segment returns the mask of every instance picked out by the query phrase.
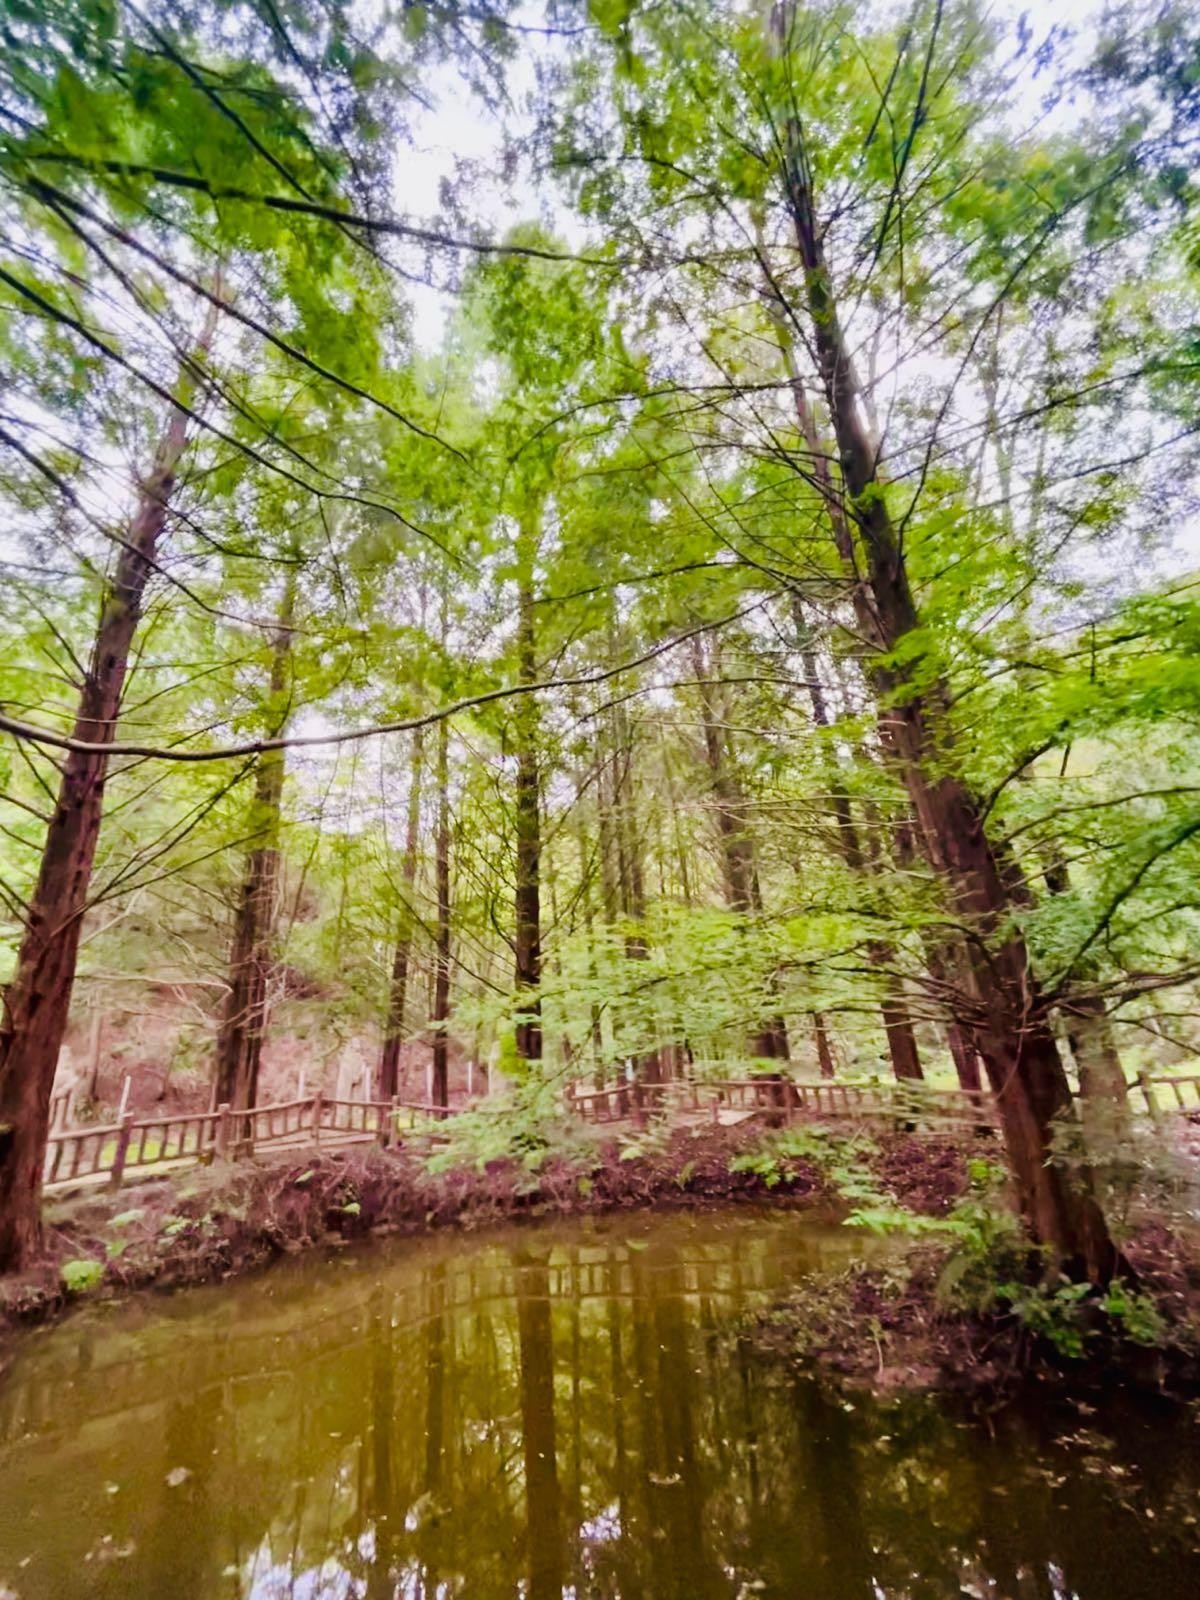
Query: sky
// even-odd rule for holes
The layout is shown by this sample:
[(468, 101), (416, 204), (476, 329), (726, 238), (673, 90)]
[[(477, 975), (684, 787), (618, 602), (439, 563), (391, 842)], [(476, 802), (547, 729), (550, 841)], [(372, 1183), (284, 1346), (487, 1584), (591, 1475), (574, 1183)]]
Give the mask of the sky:
[[(411, 140), (397, 152), (393, 190), (397, 214), (432, 222), (440, 211), (440, 188), (466, 165), (492, 168), (494, 182), (480, 181), (471, 190), (479, 221), (500, 233), (518, 217), (543, 217), (574, 246), (582, 243), (583, 227), (551, 185), (534, 186), (524, 169), (508, 184), (498, 176), (505, 131), (519, 140), (532, 124), (527, 104), (535, 86), (534, 53), (557, 49), (554, 43), (528, 35), (509, 69), (509, 110), (495, 116), (465, 86), (456, 68), (446, 65), (422, 77), (422, 92), (433, 104), (415, 115)], [(1082, 61), (1093, 44), (1099, 20), (1111, 0), (1051, 0), (1051, 4), (1034, 8), (1011, 0), (995, 0), (986, 12), (1015, 25), (1023, 16), (1032, 34), (1030, 57), (1051, 29), (1070, 29), (1073, 39), (1064, 51), (1066, 59)], [(437, 349), (453, 309), (453, 295), (415, 284), (409, 288), (415, 341), (427, 352)], [(1066, 101), (1047, 114), (1042, 104), (1046, 83), (1031, 73), (1024, 74), (1015, 96), (1015, 120), (1028, 124), (1041, 120), (1047, 131), (1070, 126), (1079, 109)], [(532, 26), (543, 18), (543, 7), (535, 1), (519, 8), (515, 19)], [(896, 7), (874, 6), (882, 13)]]

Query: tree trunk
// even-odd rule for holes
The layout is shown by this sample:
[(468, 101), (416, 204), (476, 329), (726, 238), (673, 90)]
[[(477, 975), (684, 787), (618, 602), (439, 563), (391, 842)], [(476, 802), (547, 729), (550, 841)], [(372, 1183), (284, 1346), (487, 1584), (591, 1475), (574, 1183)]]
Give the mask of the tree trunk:
[(400, 1051), (403, 1040), (409, 969), (413, 932), (413, 915), (412, 906), (418, 858), (424, 729), (414, 731), (411, 753), (404, 850), (401, 869), (401, 901), (399, 924), (393, 958), (386, 1020), (378, 1073), (378, 1098), (387, 1102), (398, 1093)]
[[(226, 1104), (242, 1110), (256, 1106), (262, 1047), (266, 1027), (280, 863), (279, 840), (281, 806), (286, 763), (283, 750), (261, 753), (256, 770), (250, 832), (256, 842), (247, 855), (236, 916), (229, 963), (230, 983), (218, 1036), (214, 1105)], [(291, 695), (289, 675), (294, 627), (297, 568), (289, 566), (273, 642), (267, 716), (268, 737), (281, 737), (289, 720)]]
[[(881, 726), (918, 820), (931, 861), (950, 888), (957, 913), (970, 925), (969, 970), (979, 1015), (978, 1044), (1002, 1113), (1006, 1143), (1024, 1213), (1036, 1239), (1052, 1251), (1059, 1264), (1101, 1283), (1111, 1276), (1117, 1256), (1086, 1172), (1073, 1185), (1052, 1155), (1054, 1118), (1070, 1111), (1070, 1091), (1024, 941), (1011, 915), (1014, 908), (1001, 863), (986, 834), (982, 812), (959, 772), (949, 730), (945, 686), (937, 679), (918, 689), (911, 666), (903, 669), (873, 662), (869, 676), (885, 710)], [(784, 131), (783, 180), (805, 278), (806, 300), (821, 381), (839, 449), (843, 482), (865, 564), (865, 578), (852, 584), (858, 629), (882, 656), (919, 627), (903, 554), (878, 471), (878, 445), (869, 432), (859, 384), (838, 319), (813, 202), (799, 124), (790, 119)]]
[(680, 812), (669, 743), (663, 728), (660, 743), (662, 767), (671, 814), (672, 832), (684, 907), (690, 910), (692, 906), (691, 876), (681, 826)]
[[(1129, 1133), (1128, 1086), (1108, 1015), (1102, 999), (1085, 991), (1067, 991), (1058, 1003), (1076, 1066), (1086, 1131), (1107, 1143)], [(1043, 876), (1051, 895), (1066, 893), (1070, 887), (1069, 868), (1056, 848)], [(1085, 982), (1098, 976), (1095, 965), (1085, 961), (1077, 971), (1077, 977)]]
[[(705, 753), (720, 846), (726, 900), (730, 909), (747, 917), (762, 913), (762, 899), (755, 858), (754, 841), (748, 827), (748, 805), (746, 796), (729, 765), (724, 731), (721, 727), (713, 679), (719, 668), (719, 658), (707, 662), (699, 636), (694, 636), (690, 645), (693, 669), (699, 690)], [(761, 1020), (750, 1036), (749, 1047), (754, 1058), (788, 1060), (789, 1050), (786, 1025), (781, 1015)]]
[(827, 1027), (822, 1013), (813, 1013), (812, 1020), (813, 1030), (818, 1059), (820, 1074), (823, 1079), (832, 1079), (836, 1076), (835, 1065), (828, 1037)]
[[(880, 1007), (893, 1073), (897, 1081), (918, 1081), (924, 1078), (914, 1029), (910, 1019), (898, 971), (896, 950), (888, 941), (875, 939), (867, 944), (868, 959), (879, 971), (885, 992)], [(849, 795), (840, 779), (833, 761), (826, 757), (826, 763), (841, 853), (850, 871), (860, 877), (869, 874), (881, 880), (879, 856), (872, 846), (863, 847), (853, 817)], [(810, 643), (811, 631), (798, 596), (793, 594), (793, 619), (802, 643), (801, 656), (815, 727), (824, 730), (830, 726), (830, 718), (819, 676), (816, 654)]]
[(448, 1034), (446, 1023), (449, 1016), (451, 928), (449, 783), (448, 766), (449, 721), (444, 717), (438, 726), (437, 770), (438, 817), (435, 853), (436, 857), (437, 933), (436, 940), (431, 1084), (433, 1104), (448, 1107)]
[[(631, 927), (625, 938), (625, 959), (636, 962), (648, 960), (649, 950), (645, 930), (646, 902), (640, 831), (632, 797), (632, 737), (623, 706), (617, 705), (610, 714), (611, 737), (614, 749), (612, 806), (616, 837), (622, 910)], [(634, 1055), (634, 1070), (638, 1082), (659, 1083), (663, 1077), (657, 1046)], [(612, 658), (616, 660), (617, 642), (613, 617), (610, 612), (609, 645)]]
[[(540, 825), (539, 726), (538, 707), (533, 694), (520, 696), (516, 716), (518, 734), (515, 821), (516, 845), (515, 922), (516, 1049), (519, 1060), (527, 1064), (542, 1060), (542, 1036), (540, 1006), (541, 960), (540, 927)], [(533, 583), (533, 562), (537, 530), (532, 518), (523, 525), (519, 537), (521, 546), (518, 585), (518, 651), (519, 679), (523, 684), (536, 682), (536, 643)]]
[[(964, 987), (962, 976), (967, 964), (966, 952), (959, 937), (952, 933), (943, 937), (924, 928), (921, 935), (929, 984), (945, 1014), (943, 1025), (947, 1043), (961, 1089), (977, 1095), (982, 1089), (981, 1067), (972, 1029), (960, 1013), (968, 1009), (963, 1003)], [(912, 828), (904, 820), (893, 831), (895, 859), (902, 868), (910, 869), (916, 864), (918, 851)]]
[(601, 1090), (605, 1085), (603, 1046), (602, 1013), (597, 995), (598, 979), (589, 859), (583, 813), (578, 792), (575, 809), (577, 838), (580, 860), (581, 895), (588, 963), (588, 975), (593, 994), (590, 1006), (590, 1046), (594, 1087)]
[[(30, 900), (14, 974), (5, 989), (0, 1037), (0, 1273), (22, 1267), (41, 1247), (40, 1201), (53, 1081), (68, 1021), (79, 944), (101, 826), (109, 755), (103, 750), (68, 752), (60, 766), (61, 778), (54, 814), (47, 829), (36, 887)], [(106, 588), (72, 731), (75, 740), (104, 747), (114, 740), (131, 649), (187, 439), (186, 413), (176, 407), (170, 415), (125, 537), (121, 540), (114, 573)], [(189, 405), (195, 382), (185, 368), (176, 388), (181, 405)], [(197, 345), (197, 355), (206, 353), (215, 327), (215, 306)]]

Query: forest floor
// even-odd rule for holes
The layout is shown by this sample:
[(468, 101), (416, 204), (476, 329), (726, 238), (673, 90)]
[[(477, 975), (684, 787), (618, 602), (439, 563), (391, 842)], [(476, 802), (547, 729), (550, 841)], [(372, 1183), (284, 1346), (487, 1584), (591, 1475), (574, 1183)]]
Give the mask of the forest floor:
[(1200, 1392), (1200, 1256), (1166, 1228), (1148, 1225), (1135, 1231), (1123, 1246), (1132, 1273), (1131, 1288), (1076, 1297), (1076, 1286), (1000, 1284), (974, 1304), (956, 1301), (946, 1286), (962, 1257), (945, 1244), (915, 1244), (889, 1264), (861, 1263), (832, 1278), (802, 1282), (782, 1301), (754, 1321), (749, 1333), (755, 1343), (844, 1389), (954, 1391), (987, 1401), (1030, 1386), (1050, 1386), (1084, 1394), (1118, 1385), (1193, 1397)]
[[(1200, 1382), (1200, 1259), (1163, 1225), (1142, 1224), (1125, 1247), (1142, 1291), (1153, 1298), (1153, 1319), (1132, 1329), (1146, 1340), (1113, 1339), (1113, 1318), (1099, 1318), (1088, 1305), (1052, 1301), (1041, 1335), (1009, 1305), (974, 1303), (944, 1293), (948, 1262), (964, 1240), (944, 1227), (970, 1209), (979, 1170), (995, 1171), (997, 1146), (986, 1137), (773, 1129), (748, 1123), (737, 1127), (692, 1127), (620, 1144), (613, 1137), (579, 1138), (569, 1148), (473, 1162), (414, 1143), (389, 1152), (370, 1146), (302, 1154), (294, 1151), (169, 1174), (115, 1192), (91, 1193), (47, 1204), (45, 1256), (31, 1271), (0, 1280), (0, 1330), (50, 1320), (86, 1299), (221, 1280), (261, 1266), (279, 1255), (363, 1237), (631, 1208), (707, 1207), (766, 1202), (832, 1220), (856, 1210), (867, 1226), (901, 1224), (902, 1247), (835, 1278), (804, 1283), (749, 1330), (755, 1341), (840, 1383), (993, 1390), (1031, 1373), (1081, 1380), (1101, 1355), (1140, 1382)], [(1081, 1331), (1077, 1357), (1057, 1361), (1076, 1332)], [(967, 1279), (979, 1268), (967, 1227)]]

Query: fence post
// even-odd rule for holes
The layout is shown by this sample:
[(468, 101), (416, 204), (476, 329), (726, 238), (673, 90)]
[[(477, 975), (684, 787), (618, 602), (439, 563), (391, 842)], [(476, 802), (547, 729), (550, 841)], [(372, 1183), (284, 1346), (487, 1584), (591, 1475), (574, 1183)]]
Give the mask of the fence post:
[(324, 1098), (322, 1093), (318, 1091), (314, 1097), (311, 1116), (311, 1129), (314, 1148), (320, 1148), (320, 1132)]
[(117, 1190), (121, 1185), (134, 1122), (134, 1114), (127, 1111), (121, 1119), (110, 1177), (110, 1187)]
[(230, 1103), (222, 1103), (217, 1107), (214, 1134), (214, 1154), (217, 1160), (226, 1160), (229, 1149), (230, 1115)]
[(1163, 1121), (1163, 1113), (1154, 1090), (1146, 1073), (1143, 1071), (1138, 1073), (1138, 1082), (1143, 1094), (1149, 1115), (1155, 1124), (1160, 1126)]
[(388, 1115), (386, 1147), (393, 1147), (399, 1144), (399, 1126), (398, 1121), (400, 1104), (399, 1095), (392, 1095)]

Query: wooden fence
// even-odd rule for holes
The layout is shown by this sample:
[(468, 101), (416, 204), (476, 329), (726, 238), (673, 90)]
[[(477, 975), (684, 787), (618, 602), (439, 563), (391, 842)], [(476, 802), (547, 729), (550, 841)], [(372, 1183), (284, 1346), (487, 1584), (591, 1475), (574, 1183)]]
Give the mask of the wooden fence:
[[(386, 1146), (457, 1111), (422, 1101), (354, 1101), (316, 1095), (239, 1111), (223, 1105), (214, 1111), (136, 1119), (130, 1113), (113, 1124), (64, 1127), (57, 1109), (46, 1149), (45, 1184), (52, 1188), (106, 1179), (117, 1188), (128, 1173), (142, 1174), (174, 1164), (238, 1156), (274, 1146), (320, 1147), (323, 1136), (336, 1143), (376, 1141)], [(667, 1114), (705, 1113), (718, 1123), (722, 1110), (775, 1114), (787, 1122), (798, 1119), (884, 1120), (920, 1128), (991, 1126), (999, 1121), (994, 1095), (900, 1083), (802, 1082), (785, 1076), (676, 1081), (661, 1083), (627, 1083), (566, 1093), (567, 1108), (587, 1121), (600, 1124)], [(1156, 1123), (1178, 1114), (1200, 1117), (1200, 1076), (1141, 1076), (1136, 1081), (1148, 1114)]]
[[(885, 1119), (919, 1126), (995, 1126), (999, 1121), (996, 1097), (989, 1090), (975, 1094), (961, 1089), (935, 1089), (921, 1083), (859, 1083), (830, 1080), (802, 1082), (783, 1075), (679, 1081), (660, 1084), (621, 1083), (604, 1089), (581, 1089), (567, 1095), (567, 1106), (589, 1122), (606, 1123), (631, 1118), (642, 1120), (653, 1114), (706, 1107), (715, 1123), (723, 1110), (780, 1113), (787, 1122), (794, 1118)], [(1130, 1088), (1131, 1103), (1137, 1112), (1136, 1091), (1144, 1098), (1146, 1112), (1156, 1122), (1178, 1115), (1200, 1118), (1200, 1076), (1153, 1076), (1141, 1074)]]
[(824, 1081), (817, 1083), (799, 1082), (789, 1077), (759, 1077), (694, 1080), (657, 1084), (622, 1083), (609, 1088), (582, 1090), (569, 1095), (566, 1104), (587, 1121), (604, 1123), (668, 1112), (706, 1109), (714, 1122), (720, 1121), (722, 1111), (775, 1113), (788, 1123), (795, 1118), (885, 1119), (918, 1125), (989, 1126), (997, 1122), (996, 1102), (990, 1093), (971, 1094), (958, 1089), (942, 1090), (907, 1084), (862, 1084)]
[(274, 1146), (320, 1147), (323, 1134), (338, 1143), (374, 1140), (386, 1146), (397, 1142), (402, 1131), (410, 1131), (453, 1114), (454, 1109), (415, 1101), (350, 1101), (319, 1095), (242, 1110), (223, 1105), (214, 1111), (190, 1114), (170, 1114), (138, 1120), (130, 1113), (113, 1124), (51, 1129), (43, 1178), (47, 1187), (89, 1183), (106, 1176), (114, 1189), (132, 1172), (141, 1174), (177, 1163), (243, 1155)]
[(1200, 1075), (1184, 1076), (1153, 1076), (1143, 1073), (1138, 1075), (1137, 1084), (1144, 1098), (1147, 1112), (1157, 1122), (1168, 1114), (1181, 1114), (1200, 1117)]

